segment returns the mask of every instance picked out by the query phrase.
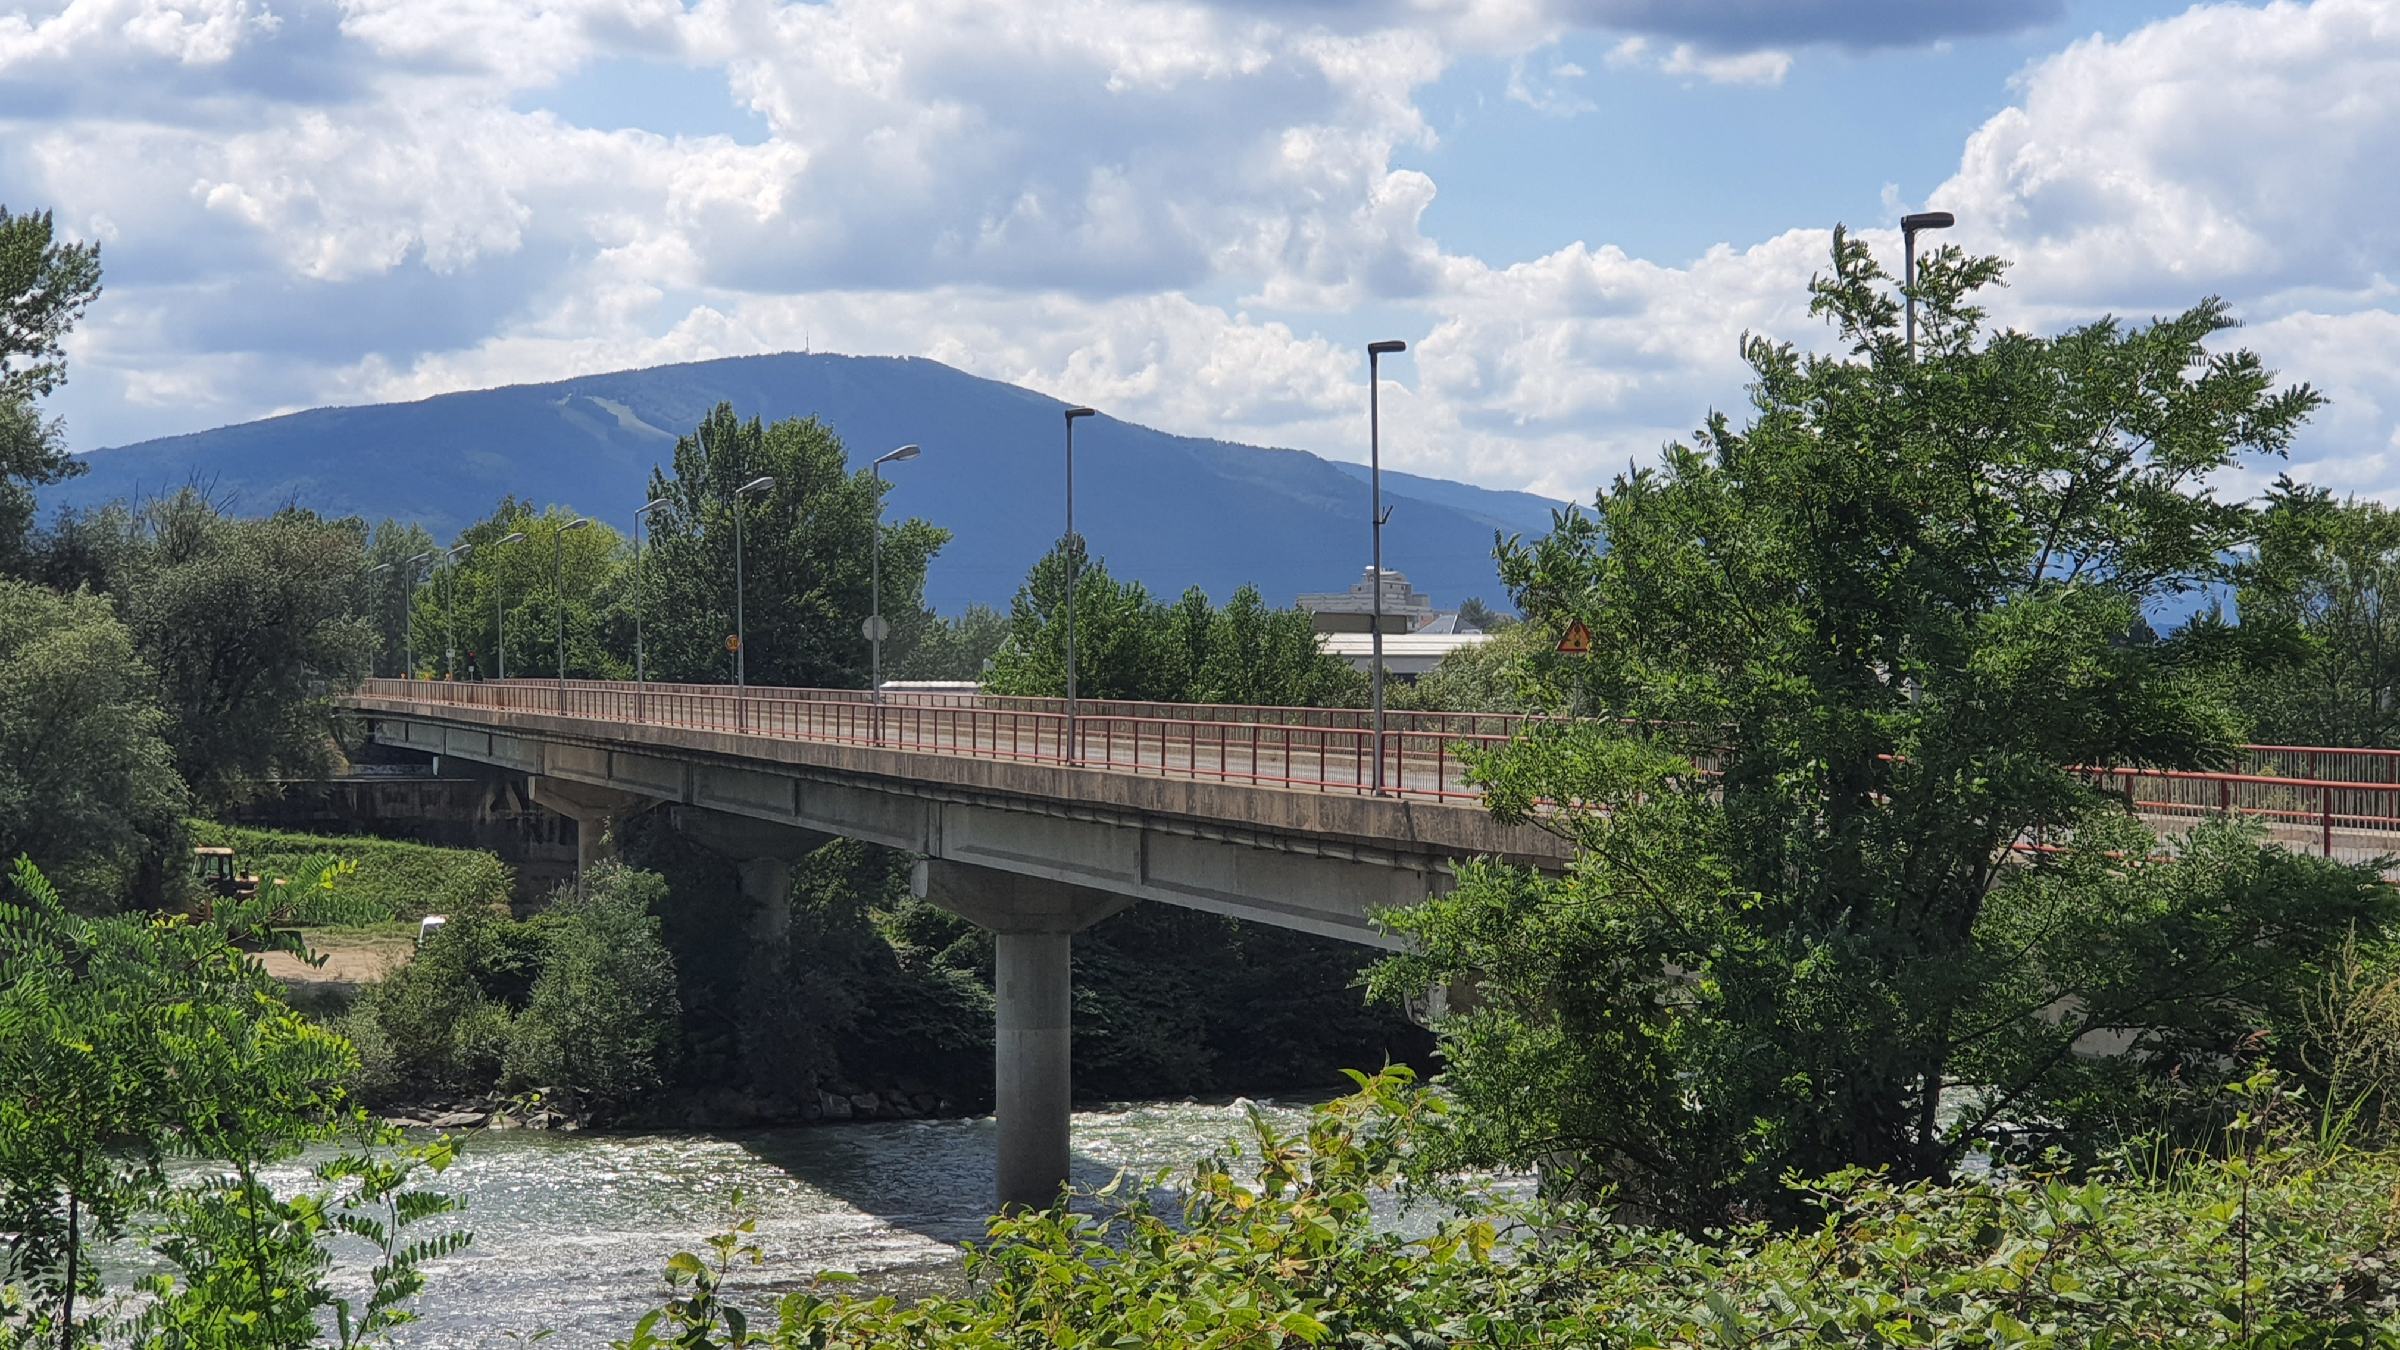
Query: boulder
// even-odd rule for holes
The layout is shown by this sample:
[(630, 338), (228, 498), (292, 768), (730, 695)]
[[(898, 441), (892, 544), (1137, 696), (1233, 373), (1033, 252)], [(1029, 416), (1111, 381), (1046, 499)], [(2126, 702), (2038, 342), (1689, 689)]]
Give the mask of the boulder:
[(439, 1130), (472, 1129), (485, 1127), (489, 1119), (489, 1112), (474, 1110), (455, 1110), (438, 1116), (430, 1122), (432, 1127)]
[(829, 1092), (820, 1093), (820, 1117), (826, 1120), (842, 1121), (852, 1119), (854, 1110), (853, 1104), (849, 1097)]

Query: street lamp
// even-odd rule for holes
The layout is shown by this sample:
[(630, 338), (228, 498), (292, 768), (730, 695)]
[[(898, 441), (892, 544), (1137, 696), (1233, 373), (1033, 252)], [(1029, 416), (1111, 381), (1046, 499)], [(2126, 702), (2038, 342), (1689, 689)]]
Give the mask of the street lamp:
[(634, 555), (633, 563), (635, 594), (633, 606), (636, 630), (636, 650), (637, 684), (636, 721), (646, 720), (646, 660), (643, 630), (644, 591), (645, 579), (641, 562), (643, 532), (647, 514), (667, 504), (667, 499), (661, 498), (647, 502), (635, 512)]
[(737, 729), (746, 729), (746, 704), (743, 692), (746, 688), (746, 621), (744, 601), (744, 508), (742, 499), (752, 492), (771, 491), (777, 483), (773, 477), (762, 475), (738, 487), (733, 495), (733, 510), (736, 535), (736, 627), (735, 644), (737, 693), (736, 697)]
[(1906, 295), (1906, 336), (1909, 359), (1913, 363), (1915, 355), (1916, 303), (1914, 292), (1916, 234), (1921, 230), (1947, 229), (1955, 224), (1954, 214), (1947, 212), (1923, 212), (1903, 216), (1901, 222), (1904, 238), (1904, 291)]
[(883, 693), (880, 672), (880, 647), (887, 630), (880, 608), (880, 557), (882, 502), (882, 467), (888, 463), (905, 462), (917, 458), (922, 451), (917, 444), (906, 444), (872, 461), (872, 468), (876, 485), (874, 535), (871, 566), (871, 612), (867, 624), (871, 645), (871, 701), (874, 706), (874, 727), (876, 744), (881, 744), (884, 738), (882, 709)]
[(413, 655), (413, 600), (416, 583), (414, 568), (419, 564), (437, 557), (439, 551), (426, 551), (407, 560), (407, 564), (410, 569), (404, 614), (404, 658), (407, 668), (404, 678), (416, 679)]
[(565, 603), (563, 591), (563, 538), (565, 533), (587, 527), (591, 522), (588, 518), (576, 518), (562, 524), (554, 534), (554, 602), (556, 609), (556, 645), (558, 710), (563, 715), (567, 710), (565, 638)]
[[(502, 681), (506, 680), (505, 661), (505, 613), (503, 601), (503, 576), (500, 570), (500, 564), (495, 560), (492, 567), (495, 598), (496, 637), (495, 650), (495, 678)], [(494, 542), (494, 547), (523, 541), (527, 538), (523, 532), (511, 532)]]
[(1080, 566), (1081, 542), (1074, 528), (1074, 427), (1077, 420), (1095, 415), (1095, 409), (1080, 406), (1065, 409), (1065, 485), (1066, 545), (1068, 576), (1066, 599), (1065, 643), (1066, 709), (1064, 757), (1067, 763), (1077, 762), (1077, 672), (1074, 640)]
[(470, 543), (462, 543), (446, 551), (445, 560), (449, 565), (443, 573), (445, 636), (446, 646), (444, 680), (455, 680), (457, 676), (456, 649), (456, 620), (454, 604), (454, 576), (458, 558), (463, 554), (471, 552), (474, 546)]
[[(369, 569), (369, 576), (379, 576), (394, 571), (394, 564), (388, 563), (379, 564)], [(383, 653), (379, 643), (378, 662)], [(380, 612), (381, 606), (379, 602), (375, 607)]]
[(1377, 796), (1384, 792), (1384, 735), (1383, 570), (1381, 564), (1381, 531), (1389, 516), (1380, 499), (1379, 415), (1379, 357), (1406, 351), (1405, 341), (1385, 340), (1367, 344), (1370, 367), (1371, 545), (1371, 670), (1373, 750), (1372, 789)]

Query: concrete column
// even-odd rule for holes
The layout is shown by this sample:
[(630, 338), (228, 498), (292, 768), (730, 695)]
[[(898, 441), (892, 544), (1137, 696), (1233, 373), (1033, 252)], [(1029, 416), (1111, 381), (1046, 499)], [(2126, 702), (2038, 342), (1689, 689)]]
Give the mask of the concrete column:
[(582, 894), (594, 867), (616, 856), (618, 824), (633, 814), (657, 804), (656, 800), (624, 791), (555, 778), (537, 777), (530, 779), (532, 800), (544, 808), (573, 820), (577, 827), (577, 894)]
[(790, 904), (791, 864), (782, 858), (769, 856), (740, 860), (736, 864), (743, 896), (752, 906), (751, 934), (754, 940), (766, 946), (780, 948), (788, 942), (791, 909)]
[(998, 1131), (996, 1202), (1001, 1210), (1044, 1207), (1055, 1201), (1069, 1176), (1071, 1111), (1071, 935), (1131, 904), (1126, 896), (1013, 873), (928, 859), (914, 868), (911, 887), (923, 899), (995, 933), (995, 1114)]
[(998, 1123), (997, 1198), (1001, 1209), (1040, 1208), (1052, 1203), (1069, 1175), (1071, 1102), (1071, 933), (1001, 931), (995, 935), (995, 1115)]
[(703, 848), (735, 863), (743, 897), (752, 904), (752, 937), (765, 944), (779, 947), (787, 940), (790, 923), (789, 891), (792, 865), (832, 840), (831, 836), (788, 825), (697, 808), (676, 807), (670, 817), (675, 831)]

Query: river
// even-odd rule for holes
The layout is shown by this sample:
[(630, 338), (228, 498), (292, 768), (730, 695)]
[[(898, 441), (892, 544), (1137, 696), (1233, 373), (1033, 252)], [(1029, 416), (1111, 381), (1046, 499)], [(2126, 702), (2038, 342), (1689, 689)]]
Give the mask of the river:
[[(590, 1350), (626, 1333), (643, 1309), (660, 1301), (663, 1262), (721, 1229), (729, 1198), (738, 1189), (756, 1212), (766, 1264), (735, 1279), (759, 1305), (823, 1268), (858, 1273), (863, 1290), (907, 1295), (958, 1284), (959, 1243), (980, 1237), (992, 1190), (993, 1122), (985, 1118), (704, 1133), (641, 1134), (502, 1132), (475, 1135), (441, 1187), (466, 1199), (474, 1243), (465, 1253), (430, 1266), (420, 1322), (397, 1339), (412, 1350), (463, 1350), (514, 1345), (546, 1329), (551, 1350)], [(1160, 1101), (1084, 1110), (1074, 1117), (1075, 1181), (1084, 1187), (1102, 1185), (1119, 1169), (1181, 1168), (1247, 1132), (1241, 1105)], [(1286, 1126), (1302, 1118), (1304, 1107), (1267, 1104), (1267, 1115)], [(301, 1183), (296, 1164), (282, 1183)]]

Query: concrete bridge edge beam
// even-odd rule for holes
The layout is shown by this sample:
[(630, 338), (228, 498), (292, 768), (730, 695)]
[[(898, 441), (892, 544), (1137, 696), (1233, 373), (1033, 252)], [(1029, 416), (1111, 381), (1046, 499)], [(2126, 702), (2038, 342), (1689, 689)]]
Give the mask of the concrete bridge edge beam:
[(1072, 1062), (1072, 940), (1074, 933), (1126, 908), (1133, 900), (1122, 895), (977, 866), (926, 859), (912, 869), (912, 889), (920, 898), (995, 933), (994, 1103), (998, 1137), (995, 1173), (997, 1206), (1003, 1211), (1045, 1207), (1055, 1201), (1068, 1179), (1071, 1156)]

